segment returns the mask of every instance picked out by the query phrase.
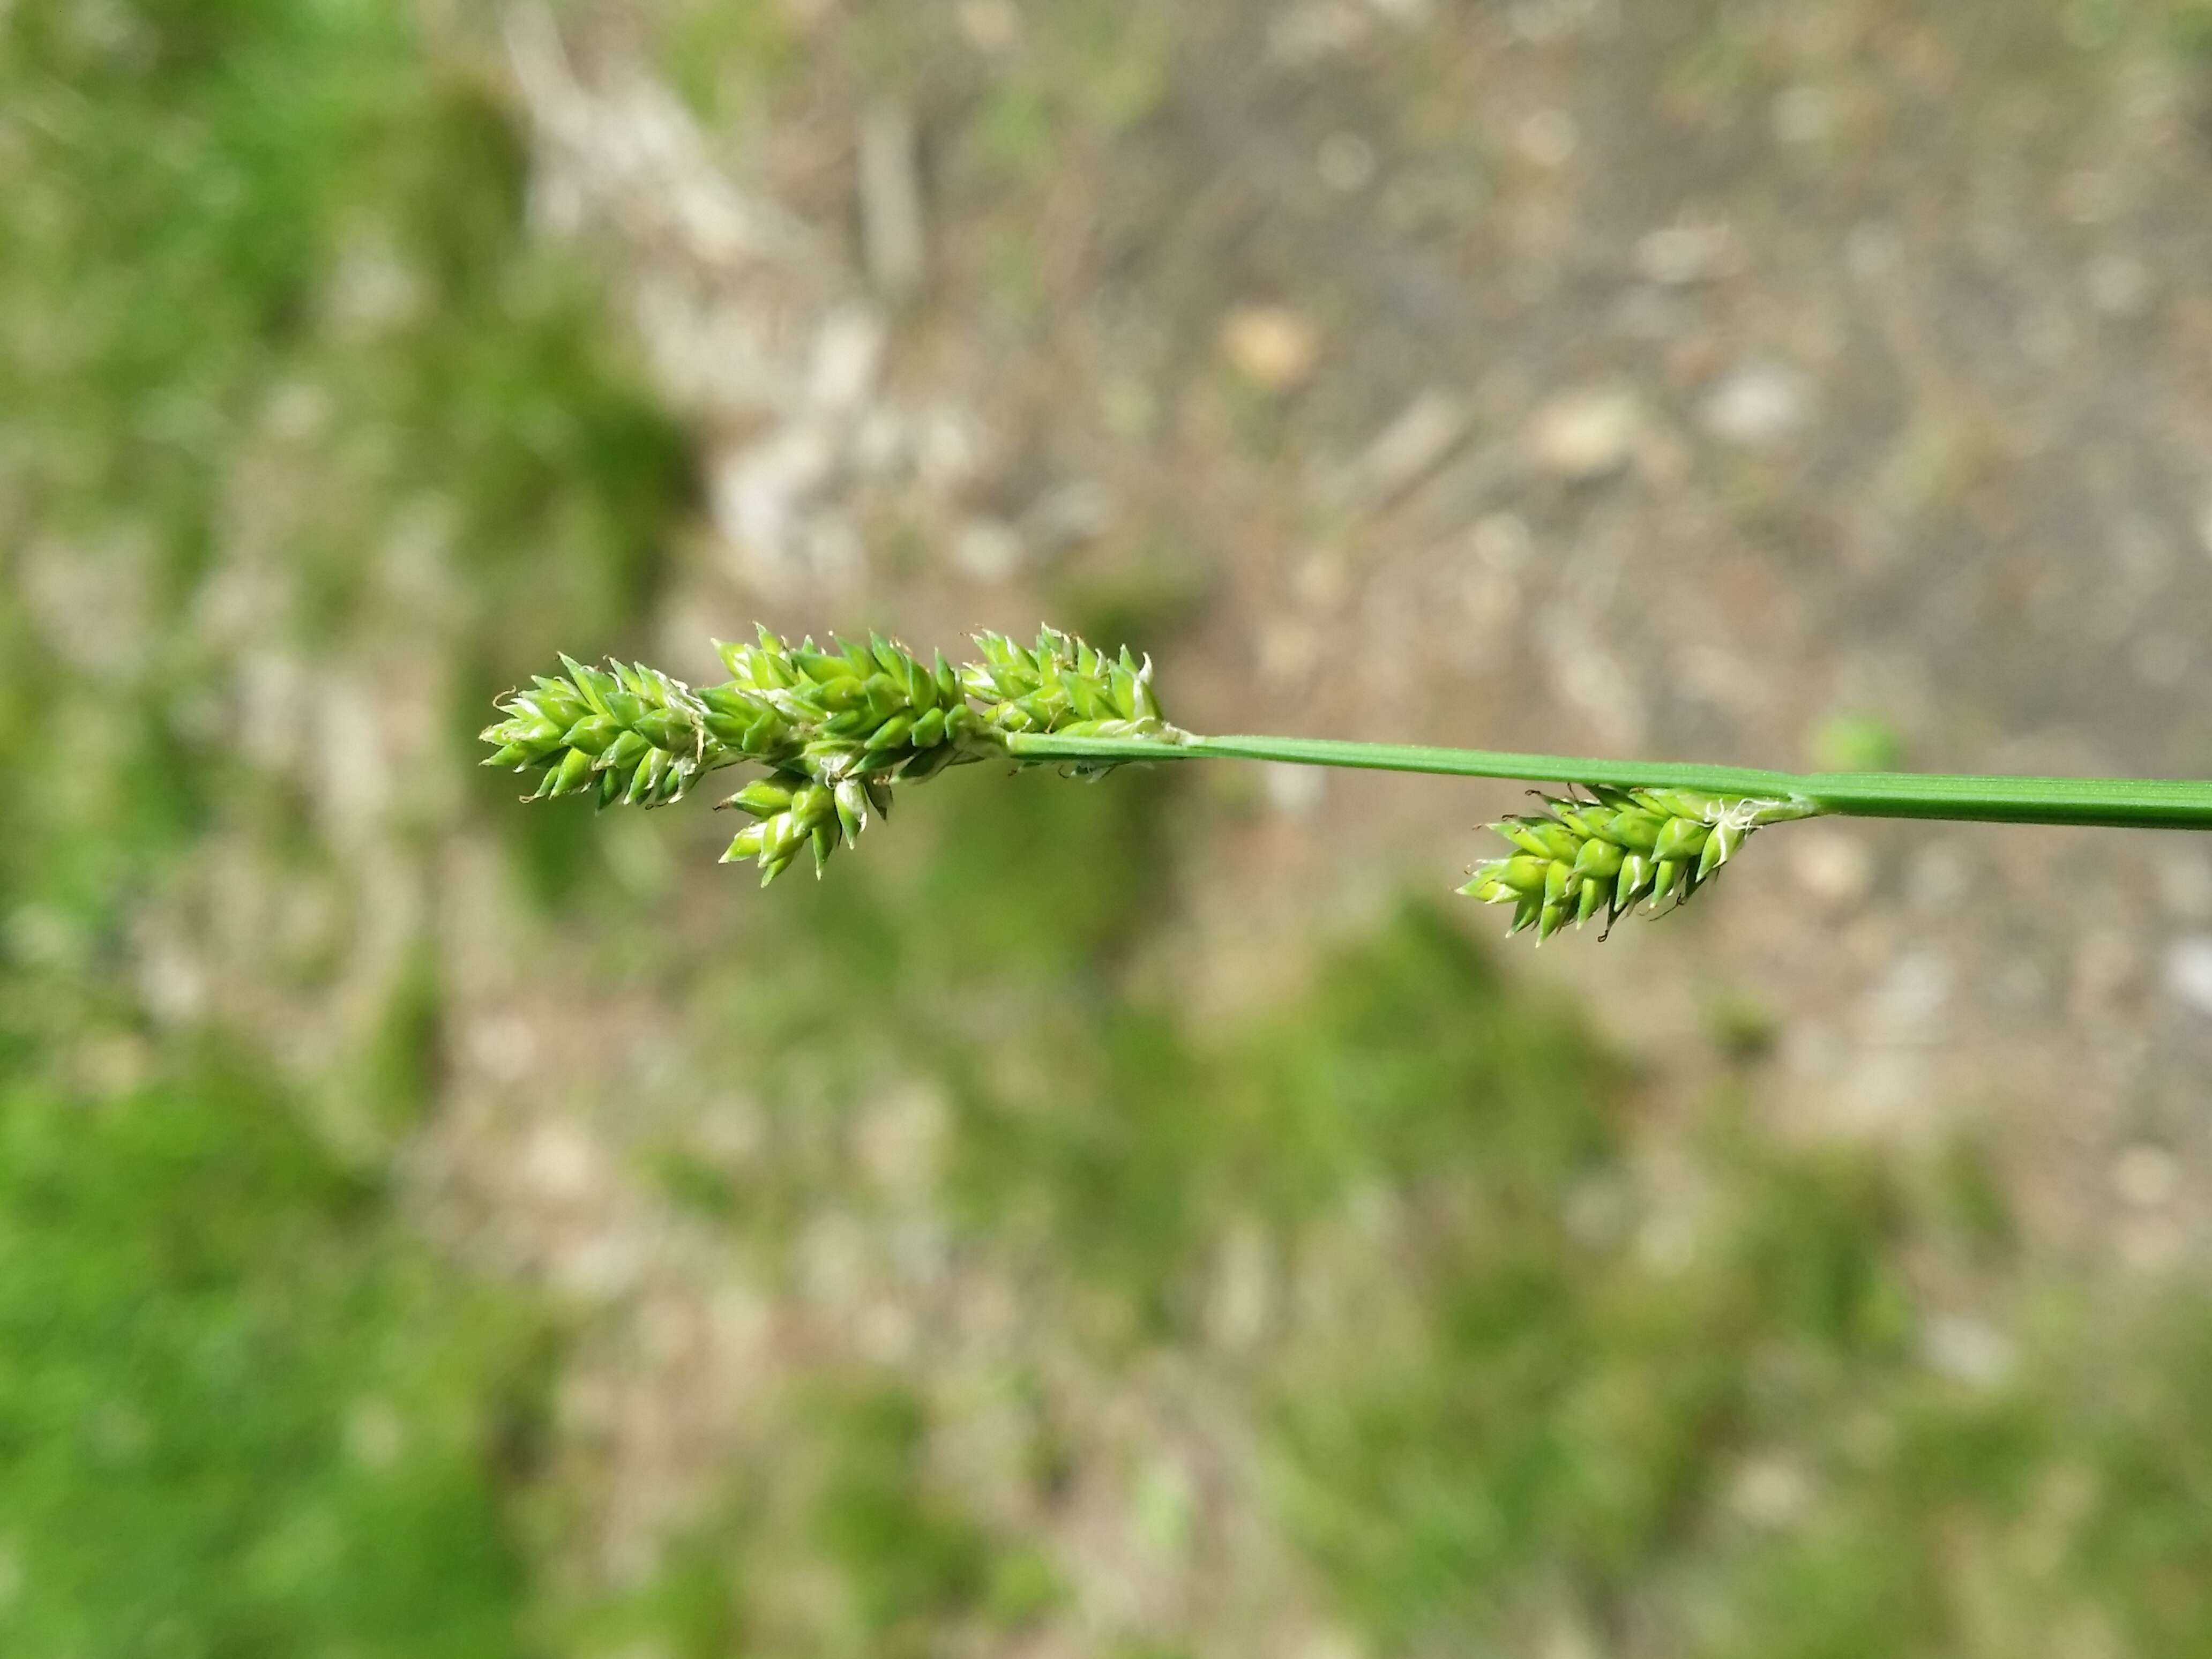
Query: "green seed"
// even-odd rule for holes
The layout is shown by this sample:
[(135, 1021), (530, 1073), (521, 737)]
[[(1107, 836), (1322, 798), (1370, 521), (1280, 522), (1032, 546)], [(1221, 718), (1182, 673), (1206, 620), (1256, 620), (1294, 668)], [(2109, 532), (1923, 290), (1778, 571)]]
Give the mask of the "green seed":
[(1640, 854), (1631, 854), (1625, 856), (1616, 882), (1613, 903), (1614, 915), (1626, 911), (1650, 892), (1652, 866), (1651, 861)]
[(1573, 860), (1572, 870), (1577, 878), (1609, 882), (1616, 876), (1626, 856), (1620, 847), (1607, 841), (1593, 838), (1583, 843)]
[(580, 720), (574, 723), (560, 740), (569, 747), (595, 757), (603, 752), (622, 735), (622, 728), (609, 716), (592, 715)]
[(555, 798), (572, 793), (583, 787), (591, 772), (591, 757), (585, 750), (572, 749), (567, 751), (559, 765), (549, 775), (551, 781), (548, 793)]
[(1653, 856), (1662, 861), (1677, 860), (1700, 851), (1710, 834), (1710, 826), (1701, 820), (1676, 817), (1669, 819), (1662, 827), (1654, 845)]
[(887, 719), (867, 738), (863, 746), (865, 750), (871, 752), (896, 746), (903, 741), (914, 726), (913, 716), (900, 713)]
[(758, 818), (765, 818), (789, 810), (793, 798), (793, 788), (788, 781), (764, 778), (754, 781), (729, 797), (722, 805), (736, 806)]
[(834, 791), (836, 811), (847, 846), (855, 846), (867, 820), (868, 797), (864, 785), (858, 779), (848, 778), (840, 781)]

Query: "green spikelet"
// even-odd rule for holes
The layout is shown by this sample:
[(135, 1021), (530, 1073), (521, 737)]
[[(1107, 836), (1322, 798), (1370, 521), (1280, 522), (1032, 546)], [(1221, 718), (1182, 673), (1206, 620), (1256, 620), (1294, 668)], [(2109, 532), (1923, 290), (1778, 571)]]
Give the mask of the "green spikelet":
[(793, 647), (763, 628), (754, 644), (716, 643), (730, 679), (699, 691), (643, 666), (587, 667), (564, 658), (565, 678), (542, 678), (500, 702), (502, 720), (481, 734), (495, 749), (485, 764), (544, 771), (532, 800), (575, 793), (596, 782), (599, 804), (662, 805), (680, 798), (697, 775), (718, 767), (752, 761), (768, 772), (726, 799), (757, 820), (734, 838), (725, 860), (751, 857), (770, 881), (811, 846), (818, 872), (839, 845), (852, 845), (872, 818), (889, 815), (892, 785), (922, 781), (948, 765), (1003, 752), (1002, 739), (969, 704), (958, 672), (940, 655), (927, 665), (902, 645), (877, 635), (864, 642), (832, 639), (826, 648), (806, 638)]
[(854, 845), (872, 818), (889, 816), (894, 784), (921, 781), (950, 764), (981, 758), (990, 744), (962, 691), (957, 673), (941, 654), (927, 665), (904, 647), (877, 635), (865, 642), (833, 640), (825, 650), (808, 638), (792, 648), (763, 628), (756, 645), (716, 644), (732, 679), (702, 694), (711, 732), (772, 770), (724, 801), (757, 820), (734, 836), (724, 861), (754, 857), (766, 884), (811, 847), (817, 877), (838, 847)]
[(1602, 912), (1607, 927), (1639, 902), (1685, 902), (1725, 864), (1753, 830), (1766, 823), (1810, 816), (1818, 809), (1805, 802), (1716, 796), (1683, 789), (1590, 787), (1589, 799), (1545, 797), (1546, 812), (1510, 817), (1492, 827), (1513, 847), (1511, 854), (1476, 866), (1461, 892), (1486, 902), (1512, 906), (1511, 933), (1534, 927), (1540, 942), (1566, 925), (1579, 927)]
[(915, 781), (958, 760), (980, 758), (981, 722), (963, 696), (958, 676), (941, 655), (928, 666), (896, 642), (875, 635), (865, 643), (833, 640), (826, 650), (807, 639), (791, 648), (763, 628), (756, 645), (716, 642), (731, 681), (699, 693), (709, 732), (745, 757), (832, 785), (844, 778)]
[(732, 862), (751, 857), (758, 863), (764, 886), (789, 866), (802, 849), (811, 847), (817, 878), (839, 846), (855, 846), (863, 830), (874, 818), (889, 817), (892, 799), (890, 778), (854, 775), (828, 785), (799, 772), (777, 771), (746, 785), (720, 805), (741, 810), (757, 820), (737, 833), (720, 861)]
[(563, 657), (564, 677), (534, 677), (532, 688), (508, 694), (496, 705), (504, 718), (479, 734), (495, 750), (483, 764), (523, 771), (542, 767), (543, 775), (530, 799), (555, 798), (594, 787), (598, 803), (662, 805), (680, 799), (697, 775), (736, 758), (708, 728), (706, 706), (684, 683), (648, 667), (611, 661), (605, 671)]
[[(983, 660), (965, 665), (959, 675), (963, 691), (978, 705), (985, 728), (996, 734), (1048, 733), (1062, 736), (1181, 740), (1184, 735), (1164, 719), (1153, 689), (1152, 660), (1134, 659), (1126, 647), (1113, 657), (1072, 635), (1048, 627), (1041, 630), (1035, 647), (1023, 647), (1004, 635), (986, 632), (975, 636)], [(1073, 769), (1085, 775), (1110, 770), (1115, 761), (1079, 762)]]
[[(845, 832), (838, 806), (838, 790), (798, 774), (780, 773), (747, 786), (722, 805), (738, 806), (757, 818), (737, 834), (720, 860), (726, 863), (753, 857), (761, 871), (764, 886), (791, 865), (803, 849), (812, 848), (817, 877)], [(857, 825), (849, 833), (857, 836)]]

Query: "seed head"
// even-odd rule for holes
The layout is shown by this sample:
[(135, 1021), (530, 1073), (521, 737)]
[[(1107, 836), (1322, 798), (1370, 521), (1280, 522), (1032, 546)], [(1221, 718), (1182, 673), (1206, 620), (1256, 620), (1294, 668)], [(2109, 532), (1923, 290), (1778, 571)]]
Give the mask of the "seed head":
[(564, 656), (565, 677), (534, 677), (532, 688), (509, 694), (496, 705), (505, 717), (479, 734), (496, 749), (483, 764), (519, 770), (544, 769), (532, 800), (574, 793), (596, 782), (598, 803), (661, 805), (680, 799), (696, 775), (732, 758), (708, 729), (706, 708), (684, 684), (649, 667), (611, 661), (606, 671), (587, 666)]
[(744, 811), (757, 820), (737, 833), (721, 861), (756, 858), (764, 886), (791, 864), (803, 848), (811, 848), (817, 877), (839, 844), (854, 845), (872, 812), (887, 817), (891, 799), (890, 781), (851, 775), (829, 786), (797, 774), (781, 771), (748, 785), (721, 804)]
[[(994, 734), (1048, 733), (1071, 737), (1134, 738), (1179, 741), (1186, 735), (1165, 721), (1153, 690), (1152, 659), (1136, 660), (1125, 646), (1115, 658), (1073, 636), (1048, 627), (1041, 630), (1035, 647), (1022, 647), (1006, 636), (987, 632), (974, 636), (983, 659), (966, 665), (961, 671), (962, 687), (981, 708), (983, 722)], [(1085, 761), (1073, 765), (1077, 772), (1092, 775), (1112, 769), (1115, 761)]]
[[(1114, 659), (1060, 631), (1045, 629), (1033, 651), (988, 633), (976, 637), (985, 659), (957, 670), (939, 653), (930, 665), (888, 638), (789, 646), (763, 628), (754, 644), (716, 643), (729, 681), (698, 690), (640, 665), (592, 669), (564, 658), (565, 678), (542, 678), (499, 702), (503, 719), (481, 735), (496, 748), (484, 764), (544, 772), (532, 800), (578, 793), (596, 780), (599, 804), (660, 805), (678, 799), (702, 773), (749, 760), (767, 771), (723, 801), (754, 819), (733, 838), (724, 860), (753, 858), (769, 882), (811, 847), (817, 873), (839, 845), (853, 845), (872, 817), (889, 816), (894, 786), (923, 781), (947, 766), (1006, 754), (1006, 737), (1026, 732), (1182, 739), (1162, 719), (1151, 689), (1151, 663), (1137, 664), (1126, 649)], [(1103, 771), (1115, 763), (1082, 763), (1078, 770)]]
[(745, 757), (832, 784), (849, 775), (918, 780), (958, 759), (981, 758), (972, 747), (982, 729), (963, 695), (959, 676), (941, 654), (928, 666), (897, 642), (874, 635), (866, 643), (833, 640), (829, 649), (818, 649), (810, 637), (791, 648), (763, 628), (756, 645), (715, 642), (731, 681), (700, 692), (708, 732)]
[(1513, 906), (1512, 933), (1534, 927), (1540, 941), (1570, 923), (1578, 927), (1602, 911), (1608, 928), (1620, 915), (1644, 900), (1683, 902), (1718, 872), (1753, 830), (1766, 823), (1812, 815), (1817, 810), (1808, 802), (1709, 795), (1684, 789), (1629, 789), (1589, 787), (1589, 799), (1545, 797), (1546, 812), (1511, 817), (1491, 827), (1514, 847), (1513, 854), (1476, 866), (1460, 891), (1484, 902)]

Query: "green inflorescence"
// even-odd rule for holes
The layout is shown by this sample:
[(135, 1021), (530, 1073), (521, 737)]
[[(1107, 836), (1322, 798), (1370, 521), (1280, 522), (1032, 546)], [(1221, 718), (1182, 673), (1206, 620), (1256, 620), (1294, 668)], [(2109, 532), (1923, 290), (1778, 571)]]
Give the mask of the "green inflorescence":
[(1491, 827), (1513, 846), (1513, 853), (1474, 866), (1461, 892), (1486, 902), (1513, 907), (1512, 933), (1534, 927), (1540, 942), (1567, 925), (1579, 927), (1602, 913), (1608, 926), (1640, 902), (1686, 901), (1724, 866), (1752, 831), (1763, 824), (1811, 815), (1814, 808), (1798, 801), (1718, 796), (1680, 788), (1626, 789), (1595, 785), (1588, 799), (1544, 797), (1546, 811), (1510, 817)]
[[(753, 644), (716, 643), (728, 680), (699, 690), (638, 664), (592, 668), (564, 658), (565, 677), (541, 678), (499, 702), (503, 719), (481, 734), (496, 748), (485, 764), (542, 773), (531, 800), (592, 791), (599, 805), (661, 805), (681, 798), (700, 775), (727, 765), (752, 762), (763, 771), (721, 802), (752, 819), (732, 839), (724, 860), (753, 860), (766, 884), (810, 849), (817, 871), (893, 805), (895, 787), (923, 781), (949, 766), (994, 757), (1094, 775), (1157, 750), (1197, 753), (1207, 744), (1166, 722), (1153, 690), (1152, 664), (1123, 649), (1112, 655), (1050, 627), (1030, 647), (992, 632), (975, 636), (981, 659), (955, 667), (939, 653), (930, 664), (887, 637), (789, 645), (763, 627)], [(1512, 933), (1534, 927), (1540, 939), (1603, 914), (1608, 926), (1639, 902), (1684, 901), (1711, 878), (1757, 826), (1820, 811), (1809, 800), (1707, 793), (1686, 788), (1594, 787), (1494, 826), (1514, 850), (1474, 869), (1462, 893), (1513, 908)], [(1036, 754), (1028, 743), (1046, 737), (1100, 748)]]
[[(763, 627), (752, 644), (716, 643), (728, 680), (699, 690), (638, 664), (592, 668), (564, 658), (565, 676), (541, 678), (499, 702), (502, 719), (481, 734), (495, 750), (484, 763), (542, 773), (531, 800), (592, 792), (600, 805), (661, 805), (681, 798), (700, 775), (748, 762), (763, 770), (720, 803), (748, 815), (723, 860), (753, 860), (767, 884), (811, 849), (817, 871), (892, 806), (896, 787), (926, 780), (947, 767), (994, 757), (1019, 767), (1051, 764), (1088, 776), (1146, 758), (1218, 755), (1436, 769), (1435, 754), (1464, 763), (1468, 775), (1499, 775), (1498, 766), (1548, 757), (1194, 736), (1166, 722), (1153, 688), (1152, 663), (1123, 649), (1110, 654), (1048, 626), (1028, 646), (992, 632), (975, 635), (979, 659), (956, 666), (939, 653), (930, 663), (888, 637), (788, 644)], [(1829, 810), (1812, 795), (1710, 793), (1689, 787), (1583, 784), (1584, 793), (1543, 798), (1546, 810), (1493, 825), (1513, 850), (1473, 869), (1462, 893), (1512, 908), (1511, 933), (1534, 929), (1540, 939), (1602, 915), (1607, 926), (1639, 902), (1684, 902), (1717, 873), (1755, 828)]]
[(763, 628), (756, 645), (717, 644), (731, 681), (701, 692), (711, 732), (737, 758), (757, 761), (770, 771), (724, 800), (755, 818), (732, 839), (724, 861), (753, 858), (767, 883), (787, 868), (803, 848), (812, 849), (817, 875), (837, 847), (854, 844), (872, 816), (889, 816), (893, 783), (923, 781), (949, 764), (982, 757), (975, 743), (982, 728), (962, 693), (957, 675), (941, 653), (927, 665), (903, 647), (881, 636), (817, 649), (810, 638), (791, 648)]
[[(733, 837), (724, 860), (754, 859), (766, 884), (811, 848), (818, 872), (839, 846), (853, 844), (873, 817), (889, 816), (895, 785), (922, 781), (949, 765), (1010, 756), (1006, 738), (1020, 732), (1178, 741), (1182, 735), (1164, 720), (1151, 686), (1151, 663), (1107, 654), (1061, 631), (1044, 629), (1033, 648), (988, 632), (975, 636), (983, 659), (956, 669), (940, 653), (931, 665), (890, 638), (790, 646), (763, 628), (754, 644), (716, 643), (729, 680), (699, 690), (641, 665), (591, 668), (564, 657), (565, 678), (540, 678), (499, 702), (503, 718), (480, 734), (496, 749), (484, 764), (544, 773), (530, 800), (594, 791), (599, 805), (663, 805), (681, 798), (697, 777), (720, 767), (751, 761), (767, 771), (724, 800), (755, 819)], [(1121, 761), (1097, 761), (1076, 769), (1101, 772)]]
[(506, 718), (482, 732), (482, 740), (499, 746), (483, 764), (520, 770), (544, 769), (532, 800), (553, 798), (594, 788), (599, 804), (663, 805), (681, 798), (694, 777), (720, 761), (720, 745), (710, 745), (706, 731), (706, 708), (683, 683), (643, 665), (611, 663), (607, 670), (594, 669), (564, 657), (565, 678), (534, 677), (532, 689), (510, 694), (499, 705)]

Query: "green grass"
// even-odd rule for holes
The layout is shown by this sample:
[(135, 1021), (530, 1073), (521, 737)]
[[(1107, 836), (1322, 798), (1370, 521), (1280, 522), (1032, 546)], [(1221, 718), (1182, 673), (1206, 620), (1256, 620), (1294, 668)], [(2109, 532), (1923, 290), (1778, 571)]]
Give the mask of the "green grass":
[[(397, 9), (376, 0), (240, 0), (94, 7), (26, 0), (0, 31), (0, 412), (1, 754), (18, 782), (0, 803), (0, 909), (30, 902), (95, 949), (159, 878), (164, 855), (210, 827), (217, 799), (275, 832), (298, 808), (283, 780), (261, 777), (210, 729), (210, 710), (234, 694), (228, 641), (192, 625), (226, 540), (260, 541), (278, 581), (260, 642), (333, 657), (399, 621), (447, 658), (471, 713), (546, 639), (590, 620), (620, 631), (650, 602), (671, 531), (692, 499), (689, 439), (640, 389), (587, 275), (523, 234), (523, 139), (501, 92), (465, 70), (437, 67)], [(33, 569), (82, 559), (120, 569), (137, 602), (104, 624), (112, 641), (98, 689), (17, 599)], [(393, 547), (428, 523), (451, 541), (453, 585), (432, 605), (389, 591)], [(539, 891), (559, 899), (581, 856), (568, 823), (514, 823)], [(343, 295), (368, 281), (390, 291), (368, 310)], [(65, 769), (46, 759), (58, 737), (77, 758)]]
[[(137, 927), (181, 854), (212, 832), (243, 838), (279, 874), (346, 876), (290, 780), (267, 776), (222, 741), (208, 716), (234, 694), (230, 642), (198, 628), (208, 583), (240, 538), (265, 540), (281, 604), (257, 642), (339, 659), (387, 621), (389, 550), (428, 514), (465, 551), (443, 605), (413, 620), (476, 701), (551, 628), (640, 611), (690, 481), (687, 440), (637, 388), (590, 281), (522, 234), (523, 142), (501, 93), (465, 70), (438, 68), (398, 9), (375, 0), (194, 0), (100, 7), (27, 0), (0, 20), (0, 1650), (61, 1656), (526, 1653), (538, 1596), (524, 1522), (548, 1338), (538, 1319), (437, 1258), (394, 1210), (380, 1175), (337, 1158), (310, 1129), (335, 1104), (397, 1136), (433, 1108), (443, 1042), (435, 948), (420, 939), (367, 1046), (301, 1091), (150, 1018), (136, 986)], [(130, 602), (110, 615), (62, 615), (33, 590), (76, 564), (117, 574)], [(392, 304), (367, 315), (340, 293), (365, 259), (398, 277)]]
[(461, 1281), (408, 1233), (375, 1181), (340, 1165), (305, 1132), (282, 1094), (239, 1064), (210, 1055), (123, 1097), (92, 1103), (17, 1087), (0, 1097), (0, 1544), (8, 1591), (0, 1597), (0, 1645), (13, 1652), (82, 1656), (495, 1655), (524, 1653), (528, 1565), (507, 1509), (510, 1492), (534, 1456), (545, 1348), (532, 1318)]

